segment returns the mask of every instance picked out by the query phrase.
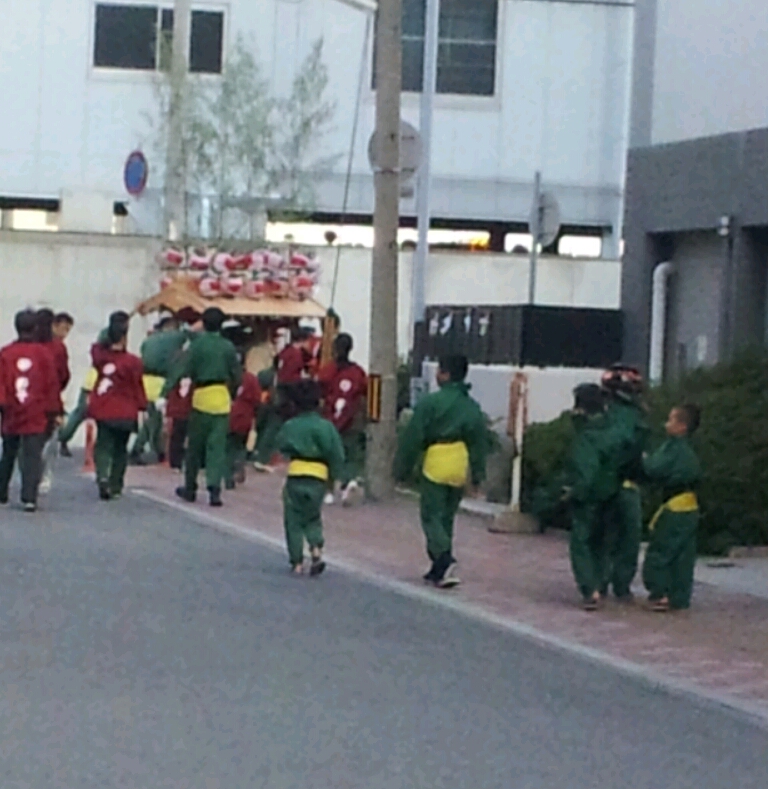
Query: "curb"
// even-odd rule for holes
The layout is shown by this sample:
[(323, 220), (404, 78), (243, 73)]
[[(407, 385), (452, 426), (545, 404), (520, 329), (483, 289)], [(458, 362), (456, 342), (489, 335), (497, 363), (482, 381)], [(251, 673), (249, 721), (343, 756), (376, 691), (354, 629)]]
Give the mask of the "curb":
[[(745, 716), (755, 725), (768, 731), (768, 705), (755, 704), (726, 693), (711, 691), (692, 682), (672, 677), (647, 667), (571, 640), (550, 634), (535, 627), (506, 616), (495, 614), (474, 603), (448, 596), (443, 592), (422, 587), (373, 572), (354, 561), (325, 557), (329, 566), (345, 574), (389, 592), (448, 610), (472, 620), (524, 639), (529, 642), (556, 650), (613, 670), (642, 682), (652, 688), (695, 701), (701, 705)], [(285, 549), (283, 540), (252, 529), (246, 529), (184, 503), (170, 501), (146, 489), (135, 488), (126, 492), (182, 514), (192, 520), (226, 534), (259, 544), (282, 553)]]

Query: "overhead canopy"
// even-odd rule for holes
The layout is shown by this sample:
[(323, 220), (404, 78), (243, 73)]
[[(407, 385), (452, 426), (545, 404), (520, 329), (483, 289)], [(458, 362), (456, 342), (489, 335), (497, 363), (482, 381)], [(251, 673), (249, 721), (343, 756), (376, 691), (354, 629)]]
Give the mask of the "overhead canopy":
[(327, 312), (319, 303), (312, 299), (299, 300), (284, 298), (266, 298), (255, 300), (242, 297), (225, 297), (205, 298), (198, 293), (193, 280), (179, 277), (157, 294), (141, 303), (135, 309), (141, 316), (164, 309), (174, 313), (191, 310), (199, 314), (211, 307), (219, 307), (225, 315), (236, 317), (311, 318), (324, 318)]

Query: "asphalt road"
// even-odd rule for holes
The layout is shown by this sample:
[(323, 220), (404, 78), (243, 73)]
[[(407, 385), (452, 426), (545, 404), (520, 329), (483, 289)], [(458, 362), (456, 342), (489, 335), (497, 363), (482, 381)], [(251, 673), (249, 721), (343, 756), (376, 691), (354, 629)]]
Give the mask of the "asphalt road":
[(319, 580), (289, 578), (284, 555), (204, 528), (178, 514), (130, 496), (108, 505), (96, 501), (92, 484), (73, 476), (61, 478), (44, 511), (33, 517), (7, 507), (0, 510), (0, 782), (2, 788), (136, 787), (142, 789), (297, 789), (588, 789), (764, 789), (768, 784), (768, 733), (737, 714), (659, 691), (606, 669), (536, 645), (424, 603), (399, 597), (333, 571)]

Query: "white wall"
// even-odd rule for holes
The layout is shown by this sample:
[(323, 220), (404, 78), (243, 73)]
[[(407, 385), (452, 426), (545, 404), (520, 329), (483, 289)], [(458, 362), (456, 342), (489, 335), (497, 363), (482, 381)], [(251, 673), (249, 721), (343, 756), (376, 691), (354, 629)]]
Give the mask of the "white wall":
[(655, 59), (653, 114), (653, 143), (657, 144), (754, 128), (768, 126), (768, 95), (764, 88), (768, 65), (768, 2), (760, 0), (658, 0)]
[[(573, 405), (573, 389), (581, 383), (599, 383), (603, 370), (563, 368), (545, 369), (526, 367), (521, 370), (528, 377), (528, 424), (552, 421)], [(509, 410), (509, 398), (512, 379), (521, 369), (504, 365), (481, 366), (471, 365), (467, 380), (472, 386), (471, 393), (494, 423), (495, 429), (502, 434), (506, 433)], [(422, 374), (429, 383), (431, 392), (437, 389), (436, 379), (437, 362), (425, 362), (422, 367)]]
[[(632, 8), (598, 0), (590, 4), (544, 0), (500, 0), (497, 95), (492, 98), (439, 96), (436, 103), (434, 152), (435, 214), (448, 217), (526, 221), (531, 201), (531, 184), (536, 168), (560, 197), (565, 222), (606, 224), (616, 222), (620, 211), (629, 85)], [(152, 76), (145, 73), (111, 72), (92, 69), (94, 0), (4, 0), (0, 44), (0, 78), (5, 88), (5, 117), (12, 121), (0, 125), (0, 195), (58, 197), (60, 189), (100, 191), (123, 200), (122, 170), (127, 154), (142, 145), (150, 157), (150, 187), (159, 187), (161, 164), (152, 152), (145, 114), (153, 108)], [(334, 133), (325, 141), (325, 153), (347, 154), (349, 145), (365, 23), (364, 15), (334, 0), (231, 0), (198, 4), (227, 11), (226, 37), (231, 43), (240, 32), (254, 40), (266, 76), (275, 91), (284, 93), (313, 41), (323, 35), (332, 96), (337, 102)], [(374, 120), (374, 93), (366, 88), (354, 161), (350, 211), (372, 211), (372, 181), (365, 151)], [(341, 211), (345, 164), (343, 156), (335, 174), (320, 188), (318, 209)], [(418, 96), (405, 95), (403, 116), (418, 126)], [(370, 86), (370, 56), (364, 84)]]
[[(77, 321), (68, 343), (74, 378), (67, 394), (68, 405), (73, 405), (88, 366), (90, 347), (112, 311), (119, 309), (132, 310), (136, 304), (158, 291), (160, 274), (155, 259), (159, 240), (100, 235), (0, 231), (0, 344), (13, 340), (13, 315), (27, 306), (67, 310)], [(508, 255), (439, 253), (431, 256), (427, 273), (426, 304), (521, 304), (527, 300), (528, 262), (524, 257)], [(619, 308), (621, 266), (618, 262), (545, 258), (540, 262), (536, 302), (541, 304), (607, 308)], [(340, 254), (335, 305), (344, 327), (355, 339), (355, 358), (367, 368), (369, 357), (371, 250), (343, 248)], [(399, 271), (398, 348), (404, 357), (410, 348), (411, 272), (412, 253), (401, 253)], [(321, 283), (316, 297), (323, 305), (330, 306), (337, 250), (326, 247), (317, 250), (321, 263)], [(138, 318), (132, 320), (131, 347), (136, 352), (152, 321)], [(487, 374), (482, 370), (501, 369), (506, 376), (511, 368), (481, 368), (473, 373), (481, 384)], [(550, 396), (545, 386), (536, 397), (548, 404)], [(505, 415), (508, 380), (500, 401)], [(561, 408), (561, 399), (553, 390), (554, 406)], [(568, 392), (571, 379), (564, 371)], [(489, 414), (498, 406), (489, 403)]]
[[(154, 259), (158, 243), (152, 240), (89, 235), (31, 233), (10, 231), (0, 233), (0, 344), (4, 345), (15, 338), (13, 319), (16, 312), (27, 307), (49, 307), (56, 311), (68, 311), (75, 319), (75, 325), (67, 343), (73, 375), (66, 397), (68, 407), (76, 402), (81, 384), (89, 365), (89, 351), (100, 330), (104, 328), (109, 314), (118, 309), (132, 310), (136, 304), (156, 289), (157, 267)], [(137, 350), (149, 326), (149, 322), (136, 317), (131, 324), (130, 342), (132, 350)]]
[[(477, 253), (432, 253), (427, 267), (425, 292), (427, 305), (495, 305), (528, 303), (529, 260), (524, 256)], [(615, 261), (597, 260), (578, 260), (546, 257), (540, 260), (537, 279), (536, 303), (544, 305), (618, 309), (620, 304), (621, 263)], [(342, 318), (343, 328), (355, 337), (357, 359), (367, 366), (369, 344), (371, 251), (363, 249), (343, 248), (339, 260), (335, 308)], [(401, 355), (405, 357), (410, 347), (412, 253), (401, 253), (399, 264), (398, 348)], [(337, 250), (326, 248), (317, 249), (322, 265), (318, 299), (326, 306), (330, 305)]]

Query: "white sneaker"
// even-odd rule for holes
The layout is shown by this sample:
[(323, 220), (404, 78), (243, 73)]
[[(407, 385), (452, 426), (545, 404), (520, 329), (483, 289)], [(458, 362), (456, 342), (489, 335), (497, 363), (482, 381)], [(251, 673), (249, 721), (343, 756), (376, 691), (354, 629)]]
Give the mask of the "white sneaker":
[(52, 486), (52, 478), (50, 474), (46, 473), (43, 477), (39, 485), (38, 490), (39, 494), (45, 495), (51, 492)]
[(270, 466), (257, 461), (252, 464), (254, 468), (257, 472), (270, 474), (274, 473), (274, 467)]
[(335, 504), (336, 503), (335, 499), (334, 494), (329, 492), (325, 496), (324, 501), (324, 505), (330, 506)]
[(456, 576), (457, 563), (454, 562), (449, 566), (441, 580), (436, 583), (437, 587), (443, 589), (448, 589), (456, 587), (461, 583), (460, 579)]
[(362, 503), (364, 498), (364, 491), (357, 481), (353, 480), (347, 485), (342, 494), (342, 503), (344, 507), (351, 507), (356, 506)]

